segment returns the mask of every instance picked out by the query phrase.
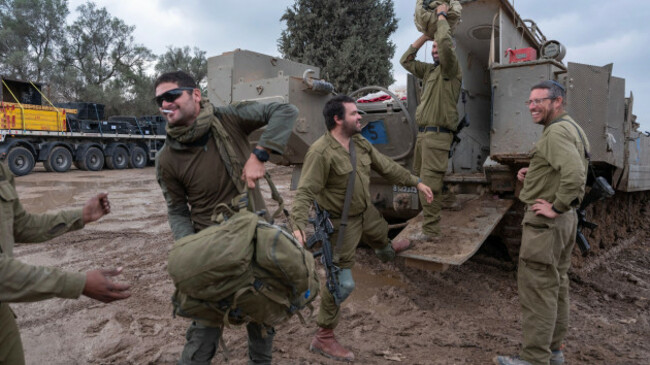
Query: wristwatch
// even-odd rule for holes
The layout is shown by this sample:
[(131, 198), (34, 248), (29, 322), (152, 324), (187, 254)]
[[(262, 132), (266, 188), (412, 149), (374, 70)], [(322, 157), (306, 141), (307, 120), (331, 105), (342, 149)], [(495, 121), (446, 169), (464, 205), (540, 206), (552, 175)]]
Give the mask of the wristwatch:
[(445, 17), (446, 18), (448, 18), (448, 14), (447, 13), (443, 11), (444, 12), (440, 12), (436, 14), (436, 18), (437, 17), (441, 15)]
[(262, 149), (254, 148), (252, 152), (260, 162), (266, 162), (268, 161), (270, 157), (268, 152), (264, 149)]

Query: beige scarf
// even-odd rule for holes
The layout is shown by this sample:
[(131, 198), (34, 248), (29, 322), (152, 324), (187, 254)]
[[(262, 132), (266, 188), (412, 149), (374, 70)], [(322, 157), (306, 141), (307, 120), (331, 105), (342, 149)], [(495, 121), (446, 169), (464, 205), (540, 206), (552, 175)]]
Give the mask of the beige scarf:
[(184, 144), (191, 143), (204, 136), (210, 129), (212, 122), (213, 106), (206, 100), (204, 99), (200, 101), (201, 110), (195, 122), (188, 126), (173, 126), (168, 123), (166, 127), (167, 135), (179, 142)]

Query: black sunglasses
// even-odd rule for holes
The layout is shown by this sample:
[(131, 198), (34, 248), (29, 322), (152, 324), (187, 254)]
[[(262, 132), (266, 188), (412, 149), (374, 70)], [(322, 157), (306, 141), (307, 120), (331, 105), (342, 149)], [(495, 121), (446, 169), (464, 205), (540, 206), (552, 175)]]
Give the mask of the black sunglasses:
[(163, 107), (162, 106), (163, 101), (170, 102), (172, 102), (179, 98), (182, 95), (183, 91), (188, 91), (196, 89), (192, 87), (180, 87), (167, 91), (160, 95), (155, 97), (154, 100), (159, 107)]

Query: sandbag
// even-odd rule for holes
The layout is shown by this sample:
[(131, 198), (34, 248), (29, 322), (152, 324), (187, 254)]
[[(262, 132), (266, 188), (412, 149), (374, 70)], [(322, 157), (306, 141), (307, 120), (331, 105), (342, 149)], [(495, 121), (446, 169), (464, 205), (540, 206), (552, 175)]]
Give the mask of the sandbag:
[(177, 289), (172, 298), (175, 313), (181, 316), (197, 319), (208, 320), (216, 324), (242, 324), (250, 321), (268, 326), (274, 326), (290, 317), (313, 301), (319, 292), (320, 284), (312, 254), (308, 252), (287, 232), (278, 226), (270, 224), (252, 212), (241, 210), (221, 224), (209, 227), (198, 233), (178, 240), (170, 252), (168, 270)]
[(437, 28), (437, 23), (436, 8), (443, 3), (446, 3), (449, 7), (447, 20), (450, 26), (452, 33), (455, 31), (455, 28), (461, 18), (462, 6), (458, 0), (439, 0), (435, 1), (429, 0), (417, 0), (416, 5), (414, 19), (416, 27), (420, 32), (434, 39)]

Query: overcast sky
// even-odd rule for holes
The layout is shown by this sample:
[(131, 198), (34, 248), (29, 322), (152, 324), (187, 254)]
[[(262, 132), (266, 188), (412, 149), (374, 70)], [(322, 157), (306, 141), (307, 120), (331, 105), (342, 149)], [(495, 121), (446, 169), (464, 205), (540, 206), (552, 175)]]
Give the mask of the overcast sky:
[[(576, 62), (601, 66), (614, 62), (613, 75), (626, 79), (626, 96), (632, 90), (635, 100), (634, 109), (643, 130), (650, 130), (650, 74), (643, 65), (650, 60), (650, 31), (646, 25), (650, 20), (650, 1), (632, 0), (619, 0), (615, 2), (602, 0), (514, 0), (515, 9), (524, 18), (530, 18), (534, 20), (548, 39), (558, 40), (566, 46), (567, 52), (564, 62)], [(163, 54), (170, 45), (177, 47), (195, 46), (207, 52), (208, 58), (239, 48), (276, 56), (280, 55), (277, 49), (277, 41), (284, 26), (279, 19), (287, 8), (293, 4), (294, 0), (218, 0), (210, 1), (188, 0), (96, 0), (99, 6), (106, 7), (109, 13), (136, 27), (135, 34), (136, 42), (142, 44), (157, 54)], [(413, 24), (415, 0), (394, 0), (396, 16), (399, 20), (399, 28), (392, 38), (397, 47), (393, 63), (393, 69), (396, 85), (405, 84), (406, 76), (398, 61), (401, 55), (412, 41), (420, 35)], [(72, 16), (76, 16), (76, 7), (86, 1), (68, 0)]]

